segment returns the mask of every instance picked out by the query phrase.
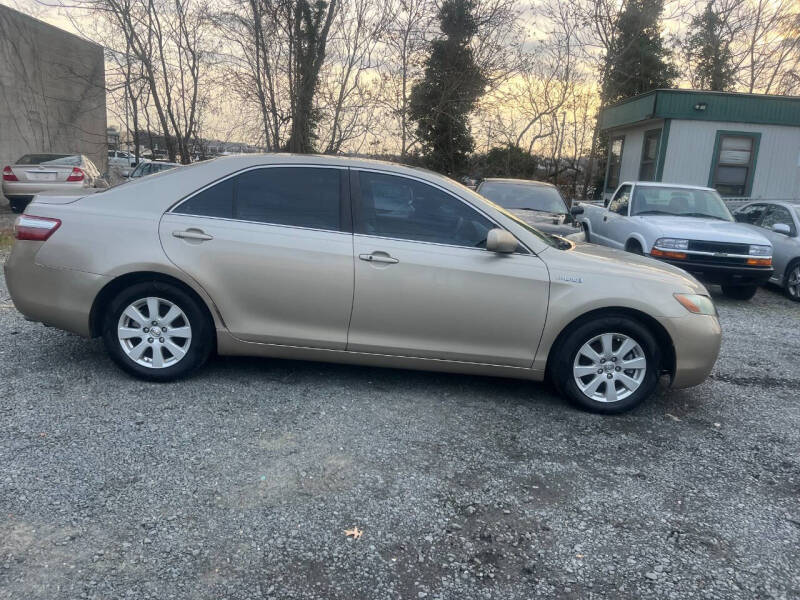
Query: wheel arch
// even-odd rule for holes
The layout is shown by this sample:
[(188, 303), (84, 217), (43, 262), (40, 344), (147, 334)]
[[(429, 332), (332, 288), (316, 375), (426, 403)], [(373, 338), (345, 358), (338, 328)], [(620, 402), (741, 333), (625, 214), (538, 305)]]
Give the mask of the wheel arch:
[(631, 246), (634, 243), (638, 244), (642, 251), (642, 253), (646, 252), (648, 249), (643, 237), (637, 233), (632, 233), (628, 238), (625, 243), (625, 249), (628, 250)]
[(116, 295), (122, 290), (135, 284), (148, 282), (173, 284), (192, 296), (204, 310), (211, 323), (216, 326), (218, 320), (221, 321), (221, 317), (211, 303), (190, 285), (178, 278), (168, 274), (152, 271), (136, 271), (119, 275), (104, 286), (96, 296), (91, 308), (89, 318), (90, 337), (96, 337), (102, 335), (102, 322), (105, 309)]
[(545, 373), (550, 376), (553, 366), (551, 362), (558, 353), (560, 346), (571, 332), (587, 321), (603, 317), (621, 316), (633, 319), (648, 329), (655, 338), (661, 352), (662, 363), (661, 368), (662, 373), (668, 373), (671, 377), (675, 376), (676, 360), (674, 344), (670, 335), (664, 327), (653, 317), (641, 311), (626, 307), (602, 307), (583, 313), (568, 323), (557, 335), (548, 353)]

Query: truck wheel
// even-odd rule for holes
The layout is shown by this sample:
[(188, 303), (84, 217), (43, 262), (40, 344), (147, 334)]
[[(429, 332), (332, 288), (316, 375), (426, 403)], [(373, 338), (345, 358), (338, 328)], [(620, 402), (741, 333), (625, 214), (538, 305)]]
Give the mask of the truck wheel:
[(790, 264), (786, 271), (785, 282), (784, 286), (786, 294), (792, 301), (800, 301), (800, 260), (796, 260), (791, 264)]
[(588, 225), (584, 223), (583, 225), (583, 229), (585, 237), (585, 241), (588, 243), (591, 243), (589, 226)]
[(752, 285), (721, 285), (724, 294), (730, 298), (738, 300), (750, 300), (755, 295), (758, 286)]
[(661, 358), (657, 343), (651, 332), (637, 321), (622, 315), (608, 315), (588, 320), (570, 332), (558, 346), (551, 360), (551, 377), (556, 388), (572, 402), (581, 408), (597, 413), (612, 414), (630, 410), (652, 395), (658, 383)]
[(639, 242), (633, 240), (627, 243), (626, 250), (628, 252), (639, 255), (644, 255), (643, 250)]

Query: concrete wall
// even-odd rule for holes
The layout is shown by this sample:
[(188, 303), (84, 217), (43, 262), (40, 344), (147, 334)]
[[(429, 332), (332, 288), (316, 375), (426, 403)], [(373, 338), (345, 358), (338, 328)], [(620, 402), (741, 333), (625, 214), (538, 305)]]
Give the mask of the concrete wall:
[(106, 109), (104, 59), (102, 47), (4, 6), (0, 4), (0, 166), (12, 163), (25, 153), (35, 152), (82, 153), (89, 157), (103, 173), (106, 168)]
[(662, 181), (707, 186), (709, 177), (717, 131), (761, 132), (761, 136), (754, 177), (751, 197), (770, 199), (800, 199), (800, 126), (759, 125), (731, 122), (672, 120)]

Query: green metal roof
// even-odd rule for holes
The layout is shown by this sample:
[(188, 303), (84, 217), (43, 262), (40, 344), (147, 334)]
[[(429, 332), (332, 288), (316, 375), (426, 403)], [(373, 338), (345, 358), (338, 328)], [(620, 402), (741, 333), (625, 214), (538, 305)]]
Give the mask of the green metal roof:
[[(800, 127), (800, 97), (668, 89), (659, 89), (624, 100), (603, 110), (601, 117), (601, 129), (607, 129), (629, 125), (651, 119), (678, 119), (734, 122), (791, 126)], [(704, 104), (706, 109), (700, 110), (694, 107)]]

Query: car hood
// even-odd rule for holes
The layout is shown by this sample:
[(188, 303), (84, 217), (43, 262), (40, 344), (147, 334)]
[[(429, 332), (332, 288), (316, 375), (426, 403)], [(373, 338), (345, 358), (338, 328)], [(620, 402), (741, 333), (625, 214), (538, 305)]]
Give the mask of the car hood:
[(768, 239), (748, 226), (738, 223), (709, 218), (652, 215), (632, 217), (644, 221), (658, 232), (658, 237), (669, 237), (683, 239), (711, 241), (732, 243), (769, 245)]
[[(574, 246), (568, 251), (571, 255), (571, 270), (607, 274), (613, 276), (637, 279), (645, 279), (662, 283), (672, 282), (674, 286), (682, 286), (690, 289), (693, 293), (708, 294), (705, 286), (689, 273), (675, 266), (644, 256), (595, 244), (583, 242), (573, 242)], [(547, 252), (560, 252), (554, 249)]]
[(563, 213), (559, 214), (517, 209), (507, 209), (521, 220), (541, 231), (554, 235), (565, 236), (579, 232), (581, 230), (569, 223), (569, 216)]

